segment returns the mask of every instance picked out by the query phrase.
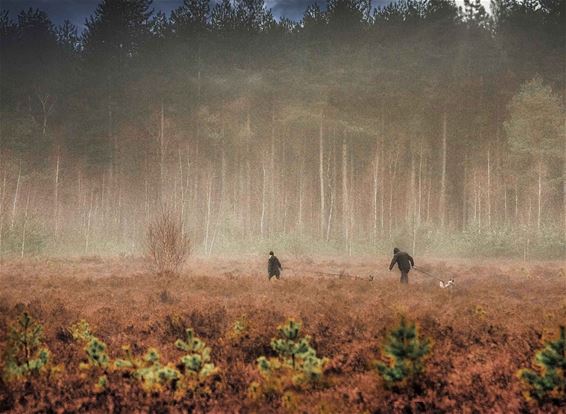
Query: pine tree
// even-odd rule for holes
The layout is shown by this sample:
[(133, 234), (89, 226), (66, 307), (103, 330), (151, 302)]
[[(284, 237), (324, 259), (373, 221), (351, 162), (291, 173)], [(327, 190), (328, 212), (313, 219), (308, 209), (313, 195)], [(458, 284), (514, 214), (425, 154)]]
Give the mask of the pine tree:
[[(536, 77), (522, 85), (520, 91), (513, 97), (509, 106), (509, 119), (504, 123), (511, 151), (520, 156), (531, 165), (531, 171), (536, 171), (537, 183), (537, 230), (541, 230), (544, 202), (543, 204), (544, 189), (549, 167), (553, 159), (558, 161), (563, 155), (563, 151), (558, 150), (564, 141), (564, 109), (558, 96), (554, 94), (550, 86), (546, 85), (541, 77)], [(520, 167), (524, 170), (525, 164)]]
[(101, 391), (105, 389), (108, 383), (107, 376), (110, 363), (110, 359), (107, 353), (107, 345), (101, 340), (92, 334), (89, 324), (84, 319), (70, 326), (69, 330), (74, 340), (81, 343), (84, 347), (87, 362), (80, 363), (79, 368), (86, 372), (97, 374), (101, 374), (98, 378), (94, 386), (95, 391)]
[(49, 350), (45, 346), (43, 340), (43, 328), (41, 324), (36, 321), (25, 311), (14, 324), (9, 328), (8, 335), (8, 342), (4, 357), (5, 362), (3, 378), (8, 381), (16, 379), (32, 374), (38, 374), (47, 365), (49, 358)]
[(528, 385), (529, 389), (527, 393), (528, 399), (532, 396), (541, 402), (545, 401), (564, 402), (566, 398), (566, 329), (561, 325), (559, 338), (555, 341), (550, 341), (546, 343), (544, 348), (538, 351), (535, 356), (535, 363), (538, 367), (538, 372), (528, 369), (523, 369), (518, 372), (518, 376)]
[(115, 368), (126, 372), (140, 381), (144, 390), (149, 392), (154, 391), (162, 392), (167, 388), (175, 390), (176, 397), (181, 398), (190, 390), (198, 388), (202, 392), (206, 392), (206, 381), (219, 371), (212, 362), (210, 355), (211, 351), (202, 340), (196, 337), (192, 329), (186, 329), (186, 340), (178, 339), (175, 343), (176, 347), (186, 353), (177, 364), (169, 363), (165, 364), (161, 362), (161, 358), (157, 349), (149, 348), (143, 358), (138, 358), (133, 355), (129, 346), (124, 346), (125, 358), (116, 359), (114, 363)]
[(431, 349), (431, 343), (428, 338), (420, 339), (415, 323), (407, 323), (404, 317), (402, 318), (398, 327), (391, 332), (388, 337), (385, 345), (383, 351), (389, 363), (378, 362), (377, 368), (387, 387), (399, 387), (414, 386), (419, 376), (423, 374), (425, 367), (424, 361)]
[(310, 336), (300, 337), (301, 323), (290, 319), (277, 328), (281, 338), (273, 338), (271, 342), (272, 349), (278, 354), (278, 358), (267, 358), (263, 355), (257, 359), (258, 370), (263, 379), (262, 383), (254, 382), (249, 386), (249, 394), (252, 399), (256, 399), (273, 394), (282, 396), (284, 401), (293, 399), (292, 389), (309, 386), (322, 380), (324, 368), (328, 361), (326, 358), (319, 358), (315, 350), (310, 344)]
[(185, 377), (195, 378), (198, 381), (202, 382), (217, 372), (217, 369), (211, 361), (211, 351), (202, 340), (195, 336), (193, 330), (189, 328), (186, 331), (186, 339), (184, 340), (178, 339), (175, 343), (177, 348), (188, 353), (181, 358), (181, 362), (185, 369)]

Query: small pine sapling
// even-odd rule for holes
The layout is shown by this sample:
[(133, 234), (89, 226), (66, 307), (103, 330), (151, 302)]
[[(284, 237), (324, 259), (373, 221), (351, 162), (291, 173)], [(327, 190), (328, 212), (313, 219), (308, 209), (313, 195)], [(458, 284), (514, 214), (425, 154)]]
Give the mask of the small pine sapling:
[(227, 335), (230, 340), (234, 342), (238, 341), (247, 334), (248, 328), (248, 324), (247, 320), (245, 316), (242, 316), (235, 321)]
[(533, 396), (538, 402), (551, 402), (558, 403), (566, 401), (566, 330), (564, 326), (560, 326), (560, 331), (559, 338), (554, 341), (548, 341), (543, 348), (536, 353), (535, 358), (535, 364), (538, 368), (538, 372), (528, 369), (522, 369), (518, 371), (518, 377), (527, 385), (528, 389), (525, 395), (529, 400)]
[(427, 338), (423, 339), (419, 338), (417, 327), (414, 323), (407, 323), (403, 317), (398, 327), (391, 331), (383, 348), (383, 352), (388, 361), (387, 363), (377, 362), (377, 369), (388, 388), (403, 388), (410, 385), (414, 387), (418, 379), (423, 373), (425, 369), (425, 360), (431, 349), (431, 341)]
[(70, 326), (69, 330), (74, 340), (83, 344), (87, 359), (87, 362), (81, 362), (79, 366), (81, 370), (102, 373), (98, 378), (95, 385), (95, 391), (100, 392), (107, 388), (108, 382), (107, 376), (110, 363), (110, 359), (107, 353), (107, 345), (101, 340), (92, 334), (88, 322), (82, 320)]
[(327, 358), (318, 358), (316, 354), (316, 350), (310, 346), (310, 337), (306, 336), (302, 338), (299, 337), (301, 326), (299, 322), (290, 319), (284, 324), (279, 326), (278, 330), (282, 338), (271, 340), (271, 348), (278, 353), (279, 357), (283, 360), (284, 364), (289, 365), (297, 372), (292, 381), (297, 385), (316, 382), (322, 378), (324, 366), (327, 362)]
[(323, 377), (324, 368), (329, 360), (317, 357), (316, 350), (310, 346), (310, 336), (300, 337), (301, 324), (289, 318), (286, 323), (277, 327), (281, 338), (274, 338), (271, 342), (272, 349), (278, 354), (277, 358), (268, 358), (264, 356), (257, 358), (258, 370), (262, 378), (262, 383), (254, 382), (250, 385), (248, 392), (250, 398), (257, 399), (269, 395), (285, 395), (285, 401), (290, 401), (290, 390), (311, 385), (320, 382)]
[(143, 359), (142, 365), (138, 366), (134, 375), (136, 377), (141, 380), (143, 388), (147, 391), (162, 391), (164, 385), (173, 385), (180, 377), (180, 373), (172, 366), (170, 364), (162, 365), (160, 361), (160, 356), (157, 350), (153, 348), (149, 348)]
[(168, 386), (175, 389), (177, 383), (181, 377), (181, 373), (171, 364), (161, 365), (159, 351), (150, 347), (142, 359), (134, 357), (129, 346), (124, 346), (123, 349), (126, 354), (126, 359), (116, 359), (114, 363), (115, 368), (130, 371), (132, 376), (137, 379), (142, 383), (142, 388), (147, 392), (162, 392)]
[(181, 381), (182, 385), (185, 389), (193, 389), (203, 384), (209, 378), (219, 371), (211, 361), (211, 351), (202, 340), (195, 336), (194, 331), (190, 328), (186, 330), (186, 336), (185, 340), (177, 339), (174, 346), (187, 353), (180, 360), (184, 376)]
[(70, 326), (72, 327), (67, 329), (75, 341), (84, 342), (88, 342), (93, 335), (91, 333), (89, 324), (85, 320), (81, 320)]
[(93, 336), (87, 344), (85, 348), (88, 360), (88, 365), (84, 368), (96, 367), (104, 370), (108, 369), (109, 359), (108, 355), (106, 351), (107, 347), (106, 344), (96, 337)]
[(31, 374), (38, 374), (44, 371), (49, 361), (49, 351), (43, 341), (43, 328), (41, 324), (37, 322), (25, 311), (9, 328), (7, 338), (7, 347), (4, 356), (4, 368), (3, 377), (6, 381), (10, 381), (23, 378)]

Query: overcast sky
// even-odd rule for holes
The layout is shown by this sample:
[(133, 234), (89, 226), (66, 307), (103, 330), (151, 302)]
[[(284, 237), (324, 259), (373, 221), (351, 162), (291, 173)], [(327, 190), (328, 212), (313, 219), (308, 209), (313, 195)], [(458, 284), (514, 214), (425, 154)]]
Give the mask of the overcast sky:
[[(26, 9), (30, 7), (38, 8), (47, 12), (51, 19), (56, 24), (60, 24), (67, 18), (82, 29), (85, 19), (93, 13), (100, 0), (0, 0), (0, 8), (9, 10), (14, 18), (22, 9)], [(315, 1), (313, 0), (265, 0), (267, 7), (271, 9), (276, 18), (284, 16), (298, 21), (302, 16), (307, 6)], [(167, 13), (182, 4), (182, 0), (153, 0), (153, 8), (156, 10), (161, 10)], [(387, 3), (391, 0), (372, 0), (373, 7)], [(489, 0), (481, 0), (488, 11), (489, 9)], [(319, 0), (319, 4), (325, 4), (327, 0)], [(455, 0), (459, 4), (463, 4), (463, 0)]]

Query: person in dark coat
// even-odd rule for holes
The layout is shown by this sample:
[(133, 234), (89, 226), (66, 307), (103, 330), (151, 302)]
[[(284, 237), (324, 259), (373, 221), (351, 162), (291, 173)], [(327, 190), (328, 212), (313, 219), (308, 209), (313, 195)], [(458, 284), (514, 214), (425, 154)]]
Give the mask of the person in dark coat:
[(274, 276), (278, 279), (280, 279), (281, 272), (282, 268), (282, 266), (278, 258), (274, 255), (273, 251), (269, 251), (268, 270), (268, 277), (270, 281), (273, 276)]
[(414, 267), (414, 261), (412, 257), (408, 253), (400, 251), (398, 248), (394, 248), (394, 255), (389, 268), (390, 272), (392, 270), (395, 264), (397, 264), (399, 269), (401, 273), (401, 277), (400, 282), (403, 284), (408, 284), (408, 274), (412, 267)]

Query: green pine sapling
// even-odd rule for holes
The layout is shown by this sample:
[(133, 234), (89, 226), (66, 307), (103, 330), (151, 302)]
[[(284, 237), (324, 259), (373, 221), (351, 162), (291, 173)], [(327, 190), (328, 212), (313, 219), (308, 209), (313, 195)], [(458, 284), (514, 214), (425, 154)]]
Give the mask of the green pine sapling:
[(148, 349), (144, 357), (140, 359), (133, 356), (129, 346), (122, 347), (126, 354), (125, 359), (118, 359), (113, 363), (116, 369), (129, 371), (133, 377), (140, 380), (144, 389), (149, 392), (163, 392), (167, 387), (176, 391), (176, 397), (182, 398), (188, 389), (193, 390), (200, 386), (218, 370), (211, 361), (211, 351), (204, 342), (195, 336), (192, 329), (186, 329), (186, 340), (179, 339), (174, 343), (178, 349), (185, 351), (186, 355), (182, 356), (177, 366), (170, 363), (162, 365), (158, 351), (153, 348)]
[(301, 324), (290, 318), (286, 323), (278, 327), (280, 338), (274, 338), (271, 342), (272, 349), (278, 354), (277, 358), (268, 358), (264, 356), (257, 358), (258, 370), (262, 378), (262, 383), (254, 382), (249, 386), (249, 396), (254, 400), (270, 394), (283, 395), (289, 396), (289, 389), (307, 386), (319, 382), (323, 376), (324, 367), (329, 360), (317, 357), (316, 350), (310, 346), (310, 336), (300, 337)]
[(43, 326), (37, 322), (25, 311), (9, 328), (7, 338), (7, 346), (4, 357), (5, 362), (4, 367), (3, 378), (8, 381), (22, 378), (30, 374), (37, 374), (43, 371), (48, 364), (49, 356), (49, 349), (44, 345), (43, 338)]
[(247, 334), (248, 328), (248, 324), (247, 320), (245, 316), (242, 316), (236, 320), (232, 326), (228, 334), (228, 339), (235, 342), (239, 340)]
[(95, 387), (96, 392), (106, 389), (108, 380), (107, 377), (110, 359), (107, 353), (107, 345), (101, 340), (92, 334), (88, 322), (82, 320), (70, 326), (69, 330), (73, 338), (84, 345), (84, 349), (87, 357), (87, 362), (80, 363), (79, 368), (86, 371), (92, 370), (94, 372), (103, 373), (98, 378)]
[(195, 336), (193, 329), (186, 329), (186, 340), (177, 339), (175, 346), (188, 354), (181, 357), (181, 362), (184, 369), (184, 379), (183, 383), (187, 387), (193, 388), (202, 383), (217, 372), (217, 369), (211, 361), (211, 351), (202, 340)]
[(560, 334), (557, 340), (547, 342), (544, 347), (535, 354), (535, 363), (538, 367), (538, 372), (528, 369), (521, 369), (518, 373), (519, 378), (525, 382), (528, 387), (527, 398), (533, 397), (540, 402), (562, 402), (566, 401), (566, 330), (564, 326), (560, 326)]
[(150, 347), (142, 359), (136, 358), (132, 355), (129, 345), (122, 347), (126, 354), (126, 359), (117, 359), (114, 363), (115, 368), (125, 370), (130, 370), (133, 377), (141, 381), (143, 389), (148, 392), (156, 391), (160, 392), (164, 390), (167, 385), (174, 388), (177, 382), (181, 378), (181, 374), (173, 365), (169, 364), (163, 365), (160, 361), (160, 356), (157, 350)]
[(409, 385), (414, 386), (419, 377), (425, 370), (425, 360), (431, 349), (431, 342), (428, 338), (420, 339), (415, 323), (407, 323), (404, 317), (402, 318), (398, 327), (391, 331), (383, 348), (383, 352), (388, 360), (388, 363), (377, 362), (377, 369), (388, 388), (405, 387)]

